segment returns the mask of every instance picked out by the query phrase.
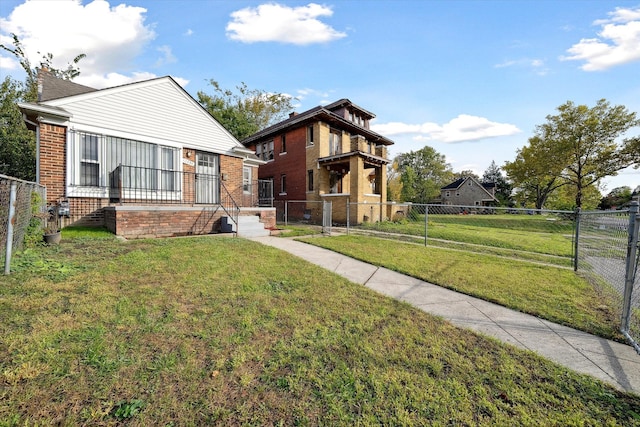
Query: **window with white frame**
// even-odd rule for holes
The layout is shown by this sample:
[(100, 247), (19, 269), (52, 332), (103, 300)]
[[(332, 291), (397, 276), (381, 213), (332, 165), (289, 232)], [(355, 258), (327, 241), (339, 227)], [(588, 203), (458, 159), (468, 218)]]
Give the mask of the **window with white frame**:
[(287, 190), (286, 189), (286, 175), (284, 174), (282, 174), (280, 180), (280, 194), (286, 194)]
[(179, 152), (178, 148), (122, 138), (83, 132), (74, 132), (70, 138), (69, 153), (71, 160), (70, 186), (107, 187), (109, 183), (109, 174), (121, 165), (121, 179), (123, 187), (130, 188), (176, 191), (179, 185), (177, 179)]
[(84, 133), (80, 135), (80, 170), (79, 181), (81, 186), (100, 186), (100, 171), (98, 135), (86, 134)]
[(252, 178), (251, 167), (245, 166), (243, 168), (243, 192), (246, 193), (251, 193), (251, 184)]

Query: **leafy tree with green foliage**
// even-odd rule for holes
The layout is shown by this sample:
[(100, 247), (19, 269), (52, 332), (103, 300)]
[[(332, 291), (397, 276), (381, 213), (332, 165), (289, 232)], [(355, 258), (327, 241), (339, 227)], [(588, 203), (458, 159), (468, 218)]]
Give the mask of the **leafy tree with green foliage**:
[(628, 186), (621, 186), (613, 189), (604, 197), (600, 201), (598, 208), (603, 210), (614, 209), (625, 205), (631, 201), (632, 197), (632, 189)]
[[(630, 112), (623, 106), (612, 106), (602, 98), (592, 109), (585, 105), (575, 105), (571, 100), (558, 107), (558, 115), (547, 115), (547, 123), (537, 126), (535, 135), (530, 141), (534, 140), (536, 144), (532, 151), (545, 153), (543, 162), (534, 155), (528, 157), (529, 161), (546, 164), (549, 172), (542, 175), (543, 180), (537, 184), (543, 187), (556, 179), (575, 187), (575, 207), (581, 207), (583, 200), (583, 190), (591, 185), (596, 185), (603, 178), (616, 175), (620, 170), (633, 165), (640, 167), (640, 137), (623, 139), (619, 144), (616, 140), (631, 128), (640, 125), (640, 121), (636, 117), (636, 113)], [(535, 181), (532, 177), (513, 172), (515, 167), (509, 164), (504, 167), (516, 186)], [(526, 160), (520, 154), (516, 162)], [(525, 169), (527, 165), (516, 165)]]
[[(568, 184), (558, 188), (558, 189), (550, 194), (545, 204), (545, 209), (560, 210), (570, 210), (572, 211), (576, 209), (576, 187), (572, 185)], [(600, 202), (602, 195), (595, 183), (584, 188), (583, 187), (582, 204), (581, 208), (584, 210), (595, 210)]]
[(474, 171), (470, 170), (463, 170), (459, 172), (454, 172), (453, 175), (452, 179), (455, 180), (463, 178), (472, 177), (480, 181), (481, 179)]
[(20, 100), (22, 93), (20, 83), (6, 77), (0, 86), (0, 173), (21, 179), (35, 181), (36, 149), (35, 134), (27, 129), (17, 104)]
[(511, 196), (512, 190), (512, 186), (509, 182), (503, 175), (501, 170), (493, 160), (489, 166), (485, 171), (481, 180), (482, 183), (494, 183), (496, 187), (495, 197), (499, 200), (501, 206), (513, 206), (513, 201)]
[(0, 87), (0, 173), (31, 181), (35, 180), (36, 158), (36, 147), (34, 134), (27, 129), (22, 118), (22, 115), (17, 105), (20, 101), (33, 102), (38, 102), (38, 84), (37, 77), (40, 69), (46, 69), (55, 76), (62, 79), (70, 80), (78, 76), (80, 72), (76, 65), (87, 55), (81, 54), (75, 57), (72, 64), (68, 64), (67, 68), (63, 70), (52, 68), (53, 55), (49, 53), (43, 56), (39, 66), (34, 69), (26, 56), (22, 45), (18, 37), (13, 33), (13, 47), (0, 44), (0, 48), (14, 55), (26, 73), (26, 78), (24, 83), (6, 77)]
[(398, 162), (396, 157), (389, 166), (388, 164), (387, 171), (387, 201), (400, 201), (402, 197), (402, 185), (401, 176), (398, 169), (399, 167)]
[(208, 82), (214, 89), (214, 95), (209, 95), (201, 91), (197, 93), (198, 102), (221, 124), (235, 137), (240, 141), (269, 126), (285, 119), (294, 108), (292, 104), (292, 96), (276, 93), (269, 93), (265, 91), (256, 89), (249, 89), (244, 82), (236, 87), (237, 93), (227, 89), (222, 89), (217, 81), (212, 79)]
[(427, 203), (440, 196), (440, 189), (452, 181), (454, 175), (451, 166), (446, 161), (445, 156), (439, 153), (430, 146), (426, 146), (418, 151), (401, 154), (394, 160), (398, 162), (398, 170), (400, 174), (402, 185), (401, 196), (403, 201), (408, 201), (416, 203)]
[(527, 206), (531, 204), (537, 209), (543, 209), (548, 196), (559, 188), (568, 184), (560, 177), (562, 166), (555, 158), (555, 153), (539, 136), (529, 137), (529, 145), (523, 147), (517, 151), (516, 159), (512, 162), (506, 162), (503, 168), (514, 186), (516, 200), (520, 206)]

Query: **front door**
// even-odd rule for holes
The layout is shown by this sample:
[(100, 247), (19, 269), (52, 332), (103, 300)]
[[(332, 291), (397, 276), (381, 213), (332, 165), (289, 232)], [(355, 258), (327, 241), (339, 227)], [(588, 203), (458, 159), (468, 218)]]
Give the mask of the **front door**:
[(202, 153), (198, 152), (196, 155), (196, 203), (211, 204), (215, 204), (219, 203), (218, 156), (210, 153)]

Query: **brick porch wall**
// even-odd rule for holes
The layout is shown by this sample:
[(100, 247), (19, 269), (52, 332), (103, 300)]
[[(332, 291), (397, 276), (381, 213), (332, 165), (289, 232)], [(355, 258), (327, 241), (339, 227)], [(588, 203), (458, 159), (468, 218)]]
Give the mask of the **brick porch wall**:
[[(167, 237), (210, 234), (220, 232), (221, 217), (229, 215), (222, 209), (214, 206), (201, 207), (155, 206), (108, 206), (103, 209), (106, 228), (117, 235), (127, 238), (144, 238)], [(265, 228), (274, 229), (276, 216), (274, 208), (246, 208), (241, 210), (240, 215), (259, 215), (261, 222), (265, 224)]]

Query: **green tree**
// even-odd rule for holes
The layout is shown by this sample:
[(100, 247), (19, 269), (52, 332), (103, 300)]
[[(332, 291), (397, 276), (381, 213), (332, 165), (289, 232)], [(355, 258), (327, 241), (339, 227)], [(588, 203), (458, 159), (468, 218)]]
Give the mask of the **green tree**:
[(532, 206), (538, 209), (544, 208), (547, 198), (557, 189), (568, 184), (561, 176), (562, 168), (562, 163), (557, 161), (555, 151), (538, 136), (529, 138), (529, 144), (523, 147), (517, 151), (516, 159), (512, 162), (506, 162), (503, 168), (509, 178), (513, 183), (516, 200), (520, 206)]
[(625, 205), (631, 201), (632, 195), (632, 189), (628, 186), (620, 186), (622, 187), (617, 187), (610, 191), (606, 196), (602, 197), (598, 206), (598, 208), (603, 210), (614, 209)]
[(453, 172), (445, 157), (430, 146), (426, 146), (420, 150), (402, 154), (396, 157), (397, 162), (402, 184), (401, 194), (403, 201), (408, 201), (416, 203), (427, 203), (439, 196), (441, 187), (451, 182), (453, 178)]
[(399, 167), (397, 159), (394, 159), (391, 164), (388, 165), (387, 170), (387, 201), (400, 201), (402, 198), (402, 183), (401, 176), (398, 169)]
[(485, 171), (481, 180), (482, 183), (494, 183), (496, 187), (495, 197), (499, 200), (501, 206), (512, 206), (512, 186), (506, 178), (504, 177), (500, 168), (493, 160), (489, 166)]
[(455, 180), (463, 178), (470, 177), (470, 176), (478, 180), (478, 181), (482, 180), (480, 178), (474, 171), (470, 170), (463, 170), (459, 172), (454, 172), (453, 175), (452, 179)]
[[(545, 209), (562, 210), (576, 210), (576, 187), (568, 184), (560, 187), (555, 191), (550, 194), (545, 205)], [(595, 210), (600, 202), (602, 196), (596, 184), (592, 184), (582, 189), (582, 204), (581, 208), (584, 210)]]
[(197, 92), (198, 101), (212, 116), (240, 141), (263, 129), (284, 119), (294, 109), (292, 103), (293, 98), (284, 94), (272, 93), (256, 89), (249, 89), (244, 82), (236, 87), (237, 93), (227, 89), (222, 89), (217, 81), (212, 79), (208, 82), (214, 89), (214, 94), (210, 95), (201, 91)]
[(537, 127), (535, 135), (552, 155), (549, 159), (554, 171), (560, 170), (559, 176), (575, 188), (575, 205), (581, 208), (583, 200), (583, 189), (596, 184), (603, 178), (616, 175), (620, 170), (633, 165), (640, 166), (640, 137), (630, 138), (617, 142), (618, 138), (631, 128), (640, 125), (640, 121), (636, 117), (636, 113), (630, 112), (623, 106), (612, 106), (602, 98), (592, 109), (585, 105), (575, 105), (571, 100), (557, 108), (559, 114), (546, 116), (547, 122)]
[(35, 134), (27, 129), (17, 104), (22, 96), (21, 84), (6, 76), (0, 87), (0, 173), (22, 179), (31, 181), (35, 180), (36, 151)]
[(31, 64), (18, 37), (13, 33), (13, 46), (0, 44), (0, 48), (14, 55), (27, 75), (24, 82), (18, 82), (6, 76), (0, 87), (0, 173), (31, 181), (36, 180), (36, 149), (34, 133), (27, 130), (17, 103), (22, 101), (31, 102), (38, 102), (38, 81), (37, 76), (41, 69), (46, 69), (58, 78), (70, 80), (78, 76), (80, 72), (76, 65), (87, 55), (81, 54), (76, 56), (66, 69), (57, 69), (52, 66), (53, 56), (50, 52), (43, 56), (39, 66), (32, 68)]

